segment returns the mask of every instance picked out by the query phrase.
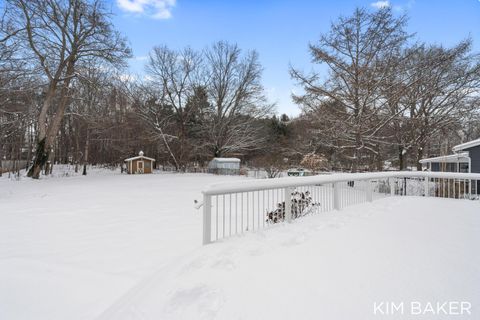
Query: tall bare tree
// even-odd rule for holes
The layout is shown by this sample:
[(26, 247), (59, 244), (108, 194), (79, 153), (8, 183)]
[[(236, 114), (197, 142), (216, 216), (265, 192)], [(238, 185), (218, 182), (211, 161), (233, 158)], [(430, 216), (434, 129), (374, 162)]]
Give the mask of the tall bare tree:
[(263, 140), (259, 133), (258, 128), (255, 124), (255, 119), (263, 117), (270, 113), (274, 106), (268, 104), (265, 95), (264, 89), (261, 83), (261, 75), (263, 70), (258, 59), (258, 54), (254, 51), (247, 52), (244, 56), (237, 44), (230, 44), (226, 42), (218, 42), (206, 51), (207, 68), (209, 73), (208, 92), (212, 107), (211, 121), (207, 123), (208, 138), (207, 147), (211, 152), (212, 156), (219, 157), (228, 154), (240, 153), (260, 147)]
[(448, 128), (454, 130), (479, 108), (476, 104), (480, 90), (480, 55), (471, 53), (472, 44), (470, 38), (451, 48), (446, 48), (439, 46), (429, 46), (424, 44), (409, 48), (413, 53), (406, 63), (410, 66), (405, 71), (417, 80), (408, 87), (400, 102), (405, 105), (406, 111), (403, 115), (407, 120), (408, 126), (407, 137), (407, 147), (416, 150), (415, 159), (418, 169), (422, 169), (419, 160), (423, 158), (426, 147), (431, 140)]
[(123, 37), (113, 29), (109, 16), (101, 1), (77, 0), (7, 0), (7, 13), (12, 19), (15, 32), (15, 37), (19, 39), (23, 50), (35, 58), (35, 63), (42, 73), (46, 84), (43, 103), (37, 120), (37, 139), (36, 156), (33, 165), (29, 171), (29, 177), (38, 178), (42, 167), (46, 164), (52, 153), (55, 140), (61, 124), (65, 111), (70, 99), (70, 83), (77, 75), (77, 65), (82, 60), (95, 58), (115, 64), (122, 63), (124, 58), (129, 56), (130, 52)]
[[(194, 96), (195, 90), (203, 85), (205, 79), (201, 55), (189, 48), (179, 51), (175, 51), (164, 47), (155, 47), (150, 55), (146, 69), (150, 79), (150, 89), (156, 92), (157, 100), (154, 105), (150, 104), (144, 111), (152, 115), (143, 118), (147, 120), (150, 119), (154, 122), (149, 122), (159, 133), (164, 143), (172, 153), (172, 158), (177, 169), (185, 166), (189, 159), (192, 150), (195, 146), (192, 142), (189, 131), (189, 124), (196, 115), (200, 106), (196, 104), (189, 103), (190, 99)], [(165, 124), (166, 119), (160, 120), (157, 118), (158, 114), (157, 110), (152, 110), (155, 106), (163, 108), (167, 106), (173, 109), (172, 120), (176, 123), (175, 130), (171, 134), (170, 138), (174, 136), (176, 138), (168, 142), (165, 140), (167, 137), (162, 127), (161, 123)]]
[(178, 171), (181, 167), (180, 163), (177, 159), (178, 155), (172, 147), (173, 142), (179, 138), (176, 134), (176, 125), (174, 111), (170, 105), (164, 104), (165, 98), (157, 95), (165, 93), (162, 91), (158, 92), (147, 84), (131, 83), (126, 86), (126, 91), (131, 102), (132, 106), (132, 110), (135, 116), (140, 119), (149, 135), (155, 141), (161, 145), (168, 155), (170, 160)]
[(381, 88), (388, 75), (392, 65), (398, 63), (397, 54), (408, 38), (405, 30), (406, 18), (403, 16), (396, 18), (389, 7), (374, 12), (370, 12), (364, 9), (356, 9), (351, 17), (340, 17), (336, 22), (332, 24), (330, 32), (321, 36), (317, 44), (310, 45), (310, 52), (314, 62), (326, 66), (328, 71), (328, 76), (323, 77), (318, 73), (306, 74), (295, 68), (291, 68), (291, 76), (303, 88), (304, 94), (293, 96), (295, 102), (303, 106), (306, 111), (315, 110), (326, 106), (337, 109), (332, 113), (319, 112), (322, 116), (323, 120), (329, 123), (323, 132), (325, 144), (335, 149), (351, 160), (351, 170), (355, 172), (365, 155), (378, 155), (378, 143), (372, 138), (375, 134), (388, 120), (378, 121), (379, 113), (384, 107), (387, 102), (381, 95)]
[[(38, 78), (35, 74), (35, 71), (30, 68), (27, 57), (22, 56), (19, 51), (19, 41), (15, 37), (20, 30), (15, 30), (11, 17), (4, 12), (0, 19), (0, 133), (0, 177), (3, 171), (2, 164), (2, 160), (6, 158), (16, 163), (22, 158), (24, 151), (24, 145), (28, 148), (27, 155), (31, 149), (31, 133), (33, 129), (32, 122), (36, 109), (39, 95), (38, 88)], [(15, 169), (20, 170), (19, 165)]]

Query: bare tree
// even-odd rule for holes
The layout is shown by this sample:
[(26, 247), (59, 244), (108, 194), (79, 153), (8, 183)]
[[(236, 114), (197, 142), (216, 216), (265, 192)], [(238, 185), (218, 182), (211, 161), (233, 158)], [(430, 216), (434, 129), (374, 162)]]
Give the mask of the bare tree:
[(408, 120), (407, 143), (406, 148), (416, 149), (415, 160), (418, 169), (422, 169), (419, 160), (423, 158), (424, 152), (429, 142), (436, 136), (443, 133), (448, 128), (454, 130), (478, 108), (476, 104), (480, 88), (480, 55), (471, 53), (472, 44), (470, 38), (449, 49), (438, 46), (428, 46), (424, 44), (409, 49), (413, 52), (407, 62), (410, 66), (406, 70), (413, 78), (417, 79), (414, 84), (409, 86), (401, 100), (407, 109), (403, 115)]
[[(37, 78), (34, 71), (29, 66), (27, 59), (19, 53), (19, 45), (18, 40), (14, 37), (19, 31), (15, 30), (10, 17), (4, 12), (0, 19), (0, 128), (0, 177), (4, 169), (2, 167), (2, 160), (7, 159), (16, 163), (24, 157), (24, 147), (27, 147), (27, 157), (31, 149), (31, 133), (33, 129), (32, 123), (33, 117), (36, 111), (37, 101), (39, 96)], [(21, 169), (17, 164), (16, 169)]]
[(330, 32), (321, 36), (318, 44), (309, 46), (314, 63), (326, 65), (329, 73), (328, 77), (321, 77), (319, 73), (306, 74), (292, 67), (291, 74), (306, 94), (294, 95), (294, 101), (303, 106), (306, 111), (328, 108), (333, 112), (316, 112), (322, 116), (322, 121), (328, 123), (322, 132), (325, 145), (335, 149), (351, 160), (351, 171), (356, 172), (365, 155), (378, 155), (378, 143), (373, 139), (378, 131), (389, 119), (379, 120), (379, 113), (384, 107), (387, 102), (381, 95), (381, 88), (390, 71), (392, 65), (398, 63), (397, 54), (409, 36), (404, 31), (406, 20), (404, 16), (398, 18), (394, 17), (390, 8), (385, 8), (372, 13), (362, 9), (356, 9), (351, 17), (340, 17), (337, 22), (332, 24)]
[[(108, 96), (113, 90), (112, 79), (119, 77), (106, 66), (98, 64), (94, 59), (76, 67), (78, 75), (72, 82), (73, 87), (71, 97), (71, 102), (68, 107), (66, 116), (74, 118), (70, 126), (75, 132), (70, 137), (73, 141), (75, 147), (75, 151), (72, 156), (75, 162), (77, 171), (77, 165), (82, 161), (83, 167), (83, 175), (87, 175), (87, 164), (89, 163), (90, 145), (92, 138), (104, 129), (105, 123), (104, 114), (108, 108), (107, 104)], [(83, 148), (79, 145), (83, 142)]]
[(207, 66), (209, 75), (208, 92), (212, 107), (211, 118), (206, 124), (206, 131), (208, 132), (207, 147), (211, 152), (212, 156), (219, 157), (228, 154), (240, 153), (260, 147), (263, 139), (259, 134), (258, 128), (255, 124), (255, 120), (269, 114), (274, 106), (267, 104), (263, 87), (260, 82), (262, 69), (258, 59), (258, 54), (254, 51), (242, 55), (240, 48), (236, 45), (225, 42), (218, 42), (206, 51)]
[[(56, 136), (59, 130), (65, 111), (70, 99), (70, 83), (77, 75), (77, 66), (80, 60), (96, 58), (111, 63), (121, 63), (130, 53), (123, 38), (113, 28), (109, 20), (109, 16), (100, 1), (74, 0), (8, 0), (7, 10), (8, 14), (12, 18), (17, 37), (21, 43), (23, 50), (35, 58), (35, 63), (42, 72), (46, 82), (45, 97), (38, 117), (36, 157), (28, 175), (38, 179), (42, 167), (46, 164), (52, 153)], [(51, 109), (56, 106), (55, 110)]]
[[(477, 108), (472, 107), (472, 112), (464, 117), (462, 124), (461, 134), (462, 142), (468, 141), (476, 139), (480, 137), (480, 107), (475, 107)], [(473, 99), (469, 102), (474, 106), (480, 106), (480, 98), (477, 97), (476, 99)]]
[[(178, 136), (174, 134), (175, 130), (174, 112), (172, 107), (170, 105), (161, 103), (166, 99), (158, 96), (159, 92), (150, 88), (148, 85), (141, 85), (137, 83), (132, 83), (128, 85), (127, 91), (132, 104), (132, 108), (135, 116), (141, 119), (143, 124), (146, 124), (146, 129), (153, 140), (160, 142), (168, 154), (177, 171), (181, 168), (176, 154), (172, 148), (172, 142), (178, 139)], [(162, 90), (160, 94), (164, 93)]]
[[(155, 47), (150, 55), (149, 61), (146, 67), (150, 80), (149, 86), (152, 92), (154, 91), (158, 101), (140, 110), (143, 117), (151, 127), (157, 131), (171, 154), (177, 170), (186, 165), (190, 158), (192, 149), (195, 147), (192, 143), (189, 130), (189, 124), (199, 111), (200, 105), (189, 102), (195, 94), (195, 90), (203, 85), (205, 78), (203, 72), (202, 58), (200, 54), (189, 48), (179, 51), (175, 51), (171, 50), (166, 47)], [(159, 119), (158, 106), (164, 107), (167, 106), (171, 108), (173, 112), (171, 119)], [(171, 133), (170, 138), (166, 136), (163, 128), (167, 120), (171, 120), (176, 123), (175, 130)], [(175, 137), (175, 139), (169, 143), (166, 139)], [(173, 152), (172, 147), (176, 149)]]

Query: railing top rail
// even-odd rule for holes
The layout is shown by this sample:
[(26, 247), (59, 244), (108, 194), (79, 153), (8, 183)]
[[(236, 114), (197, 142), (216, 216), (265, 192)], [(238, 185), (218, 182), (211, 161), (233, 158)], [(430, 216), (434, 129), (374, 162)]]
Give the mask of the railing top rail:
[(391, 178), (427, 178), (464, 179), (480, 180), (480, 174), (476, 173), (457, 173), (435, 172), (413, 171), (393, 171), (389, 172), (359, 173), (336, 173), (323, 175), (304, 177), (289, 177), (274, 179), (250, 180), (220, 183), (209, 185), (202, 192), (207, 195), (212, 195), (228, 193), (245, 192), (261, 190), (282, 188), (306, 186), (311, 185), (362, 180), (369, 180)]

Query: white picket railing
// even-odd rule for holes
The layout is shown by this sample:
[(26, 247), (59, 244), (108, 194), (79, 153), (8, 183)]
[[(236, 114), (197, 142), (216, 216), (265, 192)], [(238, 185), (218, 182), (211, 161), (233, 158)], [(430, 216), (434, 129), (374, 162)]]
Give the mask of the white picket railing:
[(353, 174), (345, 173), (305, 177), (295, 177), (272, 179), (239, 181), (212, 185), (203, 191), (203, 243), (207, 244), (220, 239), (250, 231), (261, 229), (273, 224), (298, 218), (307, 214), (318, 213), (334, 210), (338, 210), (351, 205), (372, 201), (387, 196), (416, 196), (439, 197), (461, 199), (479, 199), (480, 191), (480, 174), (457, 173), (421, 172), (400, 172), (358, 173)]

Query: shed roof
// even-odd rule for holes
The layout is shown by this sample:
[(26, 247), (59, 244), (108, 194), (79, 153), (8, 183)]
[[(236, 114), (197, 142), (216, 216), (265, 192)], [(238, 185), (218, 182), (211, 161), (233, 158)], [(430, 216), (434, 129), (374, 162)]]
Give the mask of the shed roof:
[(467, 162), (468, 162), (470, 158), (469, 159), (468, 153), (464, 152), (465, 153), (461, 153), (443, 156), (428, 158), (422, 159), (418, 162), (422, 163), (437, 162), (446, 163)]
[(241, 160), (237, 158), (213, 158), (212, 161), (221, 162), (240, 162)]
[(144, 156), (135, 156), (137, 157), (133, 157), (125, 159), (124, 162), (127, 162), (139, 159), (144, 159), (152, 161), (156, 161), (155, 159)]
[(475, 147), (480, 145), (480, 138), (475, 140), (474, 140), (461, 144), (457, 145), (453, 147), (453, 151), (455, 152), (463, 150), (470, 148)]

